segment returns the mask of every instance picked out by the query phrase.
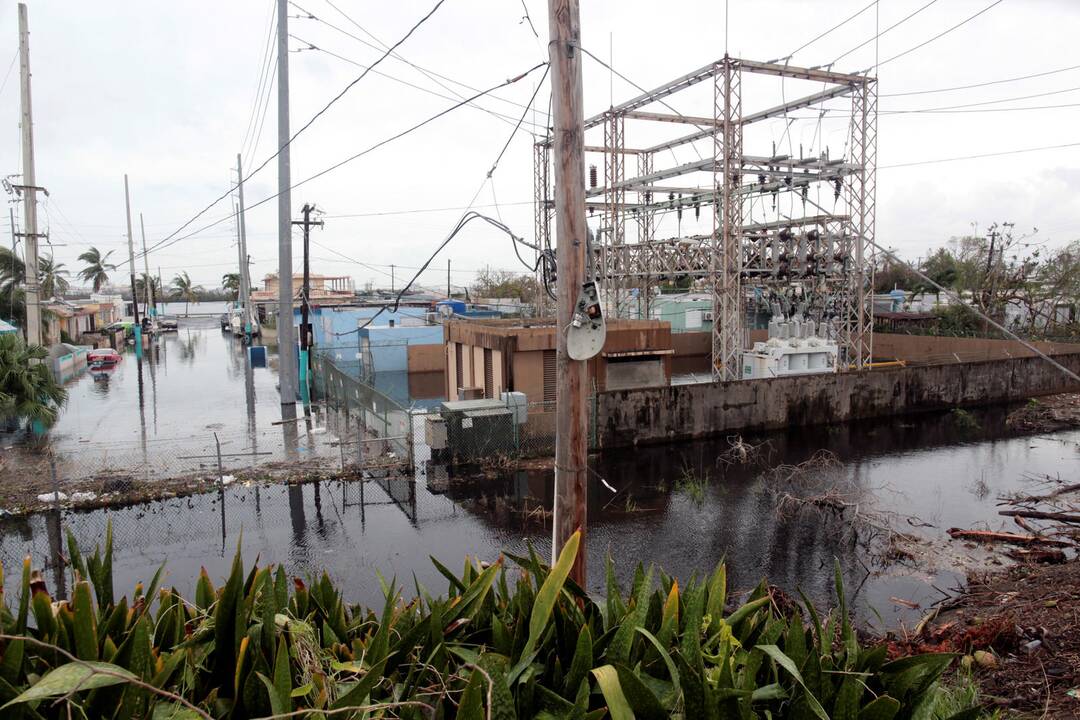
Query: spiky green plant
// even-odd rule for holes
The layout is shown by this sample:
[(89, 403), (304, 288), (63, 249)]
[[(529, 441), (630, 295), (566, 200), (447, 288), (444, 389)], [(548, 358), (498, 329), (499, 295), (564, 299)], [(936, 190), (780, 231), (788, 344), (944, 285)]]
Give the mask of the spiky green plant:
[[(638, 568), (628, 595), (622, 594), (609, 561), (606, 598), (595, 600), (568, 578), (580, 539), (573, 535), (553, 567), (546, 567), (532, 550), (523, 558), (507, 554), (488, 565), (467, 558), (460, 575), (433, 560), (450, 585), (446, 596), (434, 597), (417, 583), (414, 597), (405, 601), (395, 581), (382, 584), (385, 600), (379, 612), (348, 604), (325, 574), (308, 584), (288, 577), (282, 567), (245, 567), (238, 551), (224, 585), (216, 587), (204, 569), (197, 582), (193, 600), (184, 600), (175, 589), (159, 588), (160, 568), (147, 588), (137, 584), (131, 601), (112, 597), (111, 524), (106, 530), (105, 549), (85, 558), (69, 534), (73, 588), (72, 599), (55, 603), (26, 559), (14, 611), (0, 606), (0, 715), (6, 718), (250, 718), (301, 712), (328, 718), (669, 718), (838, 718), (900, 720), (933, 716), (937, 682), (953, 656), (925, 655), (886, 662), (884, 647), (861, 647), (848, 621), (837, 570), (838, 610), (822, 618), (807, 601), (803, 610), (780, 614), (763, 582), (742, 605), (729, 606), (724, 565), (702, 581), (692, 577), (684, 589), (664, 574)], [(953, 719), (976, 717), (965, 709)]]

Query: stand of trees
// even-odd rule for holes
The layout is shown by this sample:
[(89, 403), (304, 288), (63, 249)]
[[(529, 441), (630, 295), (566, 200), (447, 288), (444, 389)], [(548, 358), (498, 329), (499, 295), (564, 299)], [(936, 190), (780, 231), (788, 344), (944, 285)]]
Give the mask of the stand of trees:
[[(1031, 336), (1080, 336), (1080, 239), (1052, 251), (1029, 236), (1016, 237), (1012, 223), (995, 224), (989, 227), (985, 236), (966, 236), (952, 239), (944, 246), (938, 248), (919, 263), (919, 270), (935, 282), (963, 297), (965, 301), (1015, 332)], [(904, 266), (880, 255), (875, 271), (874, 292), (884, 293), (896, 288), (911, 292), (938, 293), (937, 289)], [(940, 332), (948, 334), (973, 334), (988, 330), (987, 324), (975, 314), (958, 307), (941, 309)]]

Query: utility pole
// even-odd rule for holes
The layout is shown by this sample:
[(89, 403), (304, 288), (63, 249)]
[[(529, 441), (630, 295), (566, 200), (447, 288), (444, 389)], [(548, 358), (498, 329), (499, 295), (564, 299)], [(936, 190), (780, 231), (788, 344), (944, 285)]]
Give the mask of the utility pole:
[(142, 250), (144, 261), (144, 282), (145, 288), (147, 314), (152, 320), (152, 326), (156, 324), (156, 304), (153, 300), (154, 296), (151, 277), (148, 264), (148, 256), (146, 248), (145, 230), (144, 223), (143, 214), (140, 212), (140, 226), (142, 245)]
[(311, 334), (309, 330), (309, 318), (310, 306), (309, 302), (310, 284), (309, 249), (309, 236), (311, 226), (323, 226), (323, 221), (311, 221), (311, 215), (315, 210), (315, 206), (305, 203), (302, 209), (303, 221), (293, 221), (293, 224), (303, 227), (303, 279), (301, 303), (300, 352), (300, 367), (299, 372), (302, 390), (307, 387), (309, 364), (309, 351), (311, 339)]
[(250, 279), (248, 275), (246, 240), (245, 214), (241, 154), (237, 153), (237, 157), (239, 217), (239, 257), (240, 261), (239, 276), (239, 289), (238, 293), (244, 317), (244, 332), (245, 338), (250, 338), (252, 330), (250, 300)]
[(25, 273), (26, 337), (28, 345), (41, 345), (42, 337), (38, 261), (38, 236), (36, 203), (37, 193), (34, 152), (29, 48), (28, 12), (26, 3), (20, 3), (18, 7), (21, 102), (21, 137), (22, 141), (23, 185), (25, 204)]
[(162, 296), (161, 301), (162, 306), (161, 308), (161, 312), (164, 313), (165, 307), (165, 294), (161, 272), (160, 265), (157, 269), (157, 272), (159, 284), (159, 288), (161, 292)]
[(585, 362), (572, 360), (567, 351), (566, 329), (570, 326), (575, 304), (585, 279), (586, 226), (582, 71), (581, 64), (579, 0), (549, 0), (549, 54), (553, 100), (554, 128), (553, 148), (557, 245), (556, 382), (556, 420), (555, 495), (553, 525), (553, 561), (575, 531), (582, 530), (581, 543), (570, 576), (582, 587), (586, 587), (587, 418), (585, 393), (587, 374)]
[(288, 0), (277, 0), (278, 124), (278, 211), (279, 245), (278, 279), (279, 283), (277, 328), (279, 352), (279, 375), (281, 403), (285, 409), (282, 419), (287, 420), (294, 418), (297, 392), (297, 374), (293, 320), (292, 261), (291, 239), (292, 223), (291, 219), (289, 95)]
[(451, 262), (450, 258), (447, 258), (447, 299), (450, 299), (451, 295)]
[(133, 243), (128, 177), (125, 173), (124, 178), (127, 234), (129, 255), (130, 278), (133, 302), (134, 331), (136, 350), (136, 356), (141, 358), (142, 346), (141, 324), (139, 318), (138, 298), (136, 288), (136, 276)]
[(391, 293), (395, 292), (395, 267), (392, 263), (390, 266), (391, 270)]

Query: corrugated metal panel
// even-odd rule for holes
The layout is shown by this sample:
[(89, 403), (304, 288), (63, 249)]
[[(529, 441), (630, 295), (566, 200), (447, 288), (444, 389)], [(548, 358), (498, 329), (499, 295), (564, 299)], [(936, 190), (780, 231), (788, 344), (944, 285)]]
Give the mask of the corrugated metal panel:
[(546, 403), (553, 403), (556, 399), (556, 350), (545, 350), (543, 353), (543, 401)]

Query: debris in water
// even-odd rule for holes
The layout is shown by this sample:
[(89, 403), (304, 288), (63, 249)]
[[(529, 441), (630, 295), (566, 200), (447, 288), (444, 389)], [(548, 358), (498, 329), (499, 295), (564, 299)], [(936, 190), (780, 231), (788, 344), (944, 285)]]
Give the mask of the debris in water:
[(41, 502), (45, 502), (49, 503), (66, 501), (69, 497), (61, 491), (57, 491), (53, 493), (39, 494), (36, 499)]

